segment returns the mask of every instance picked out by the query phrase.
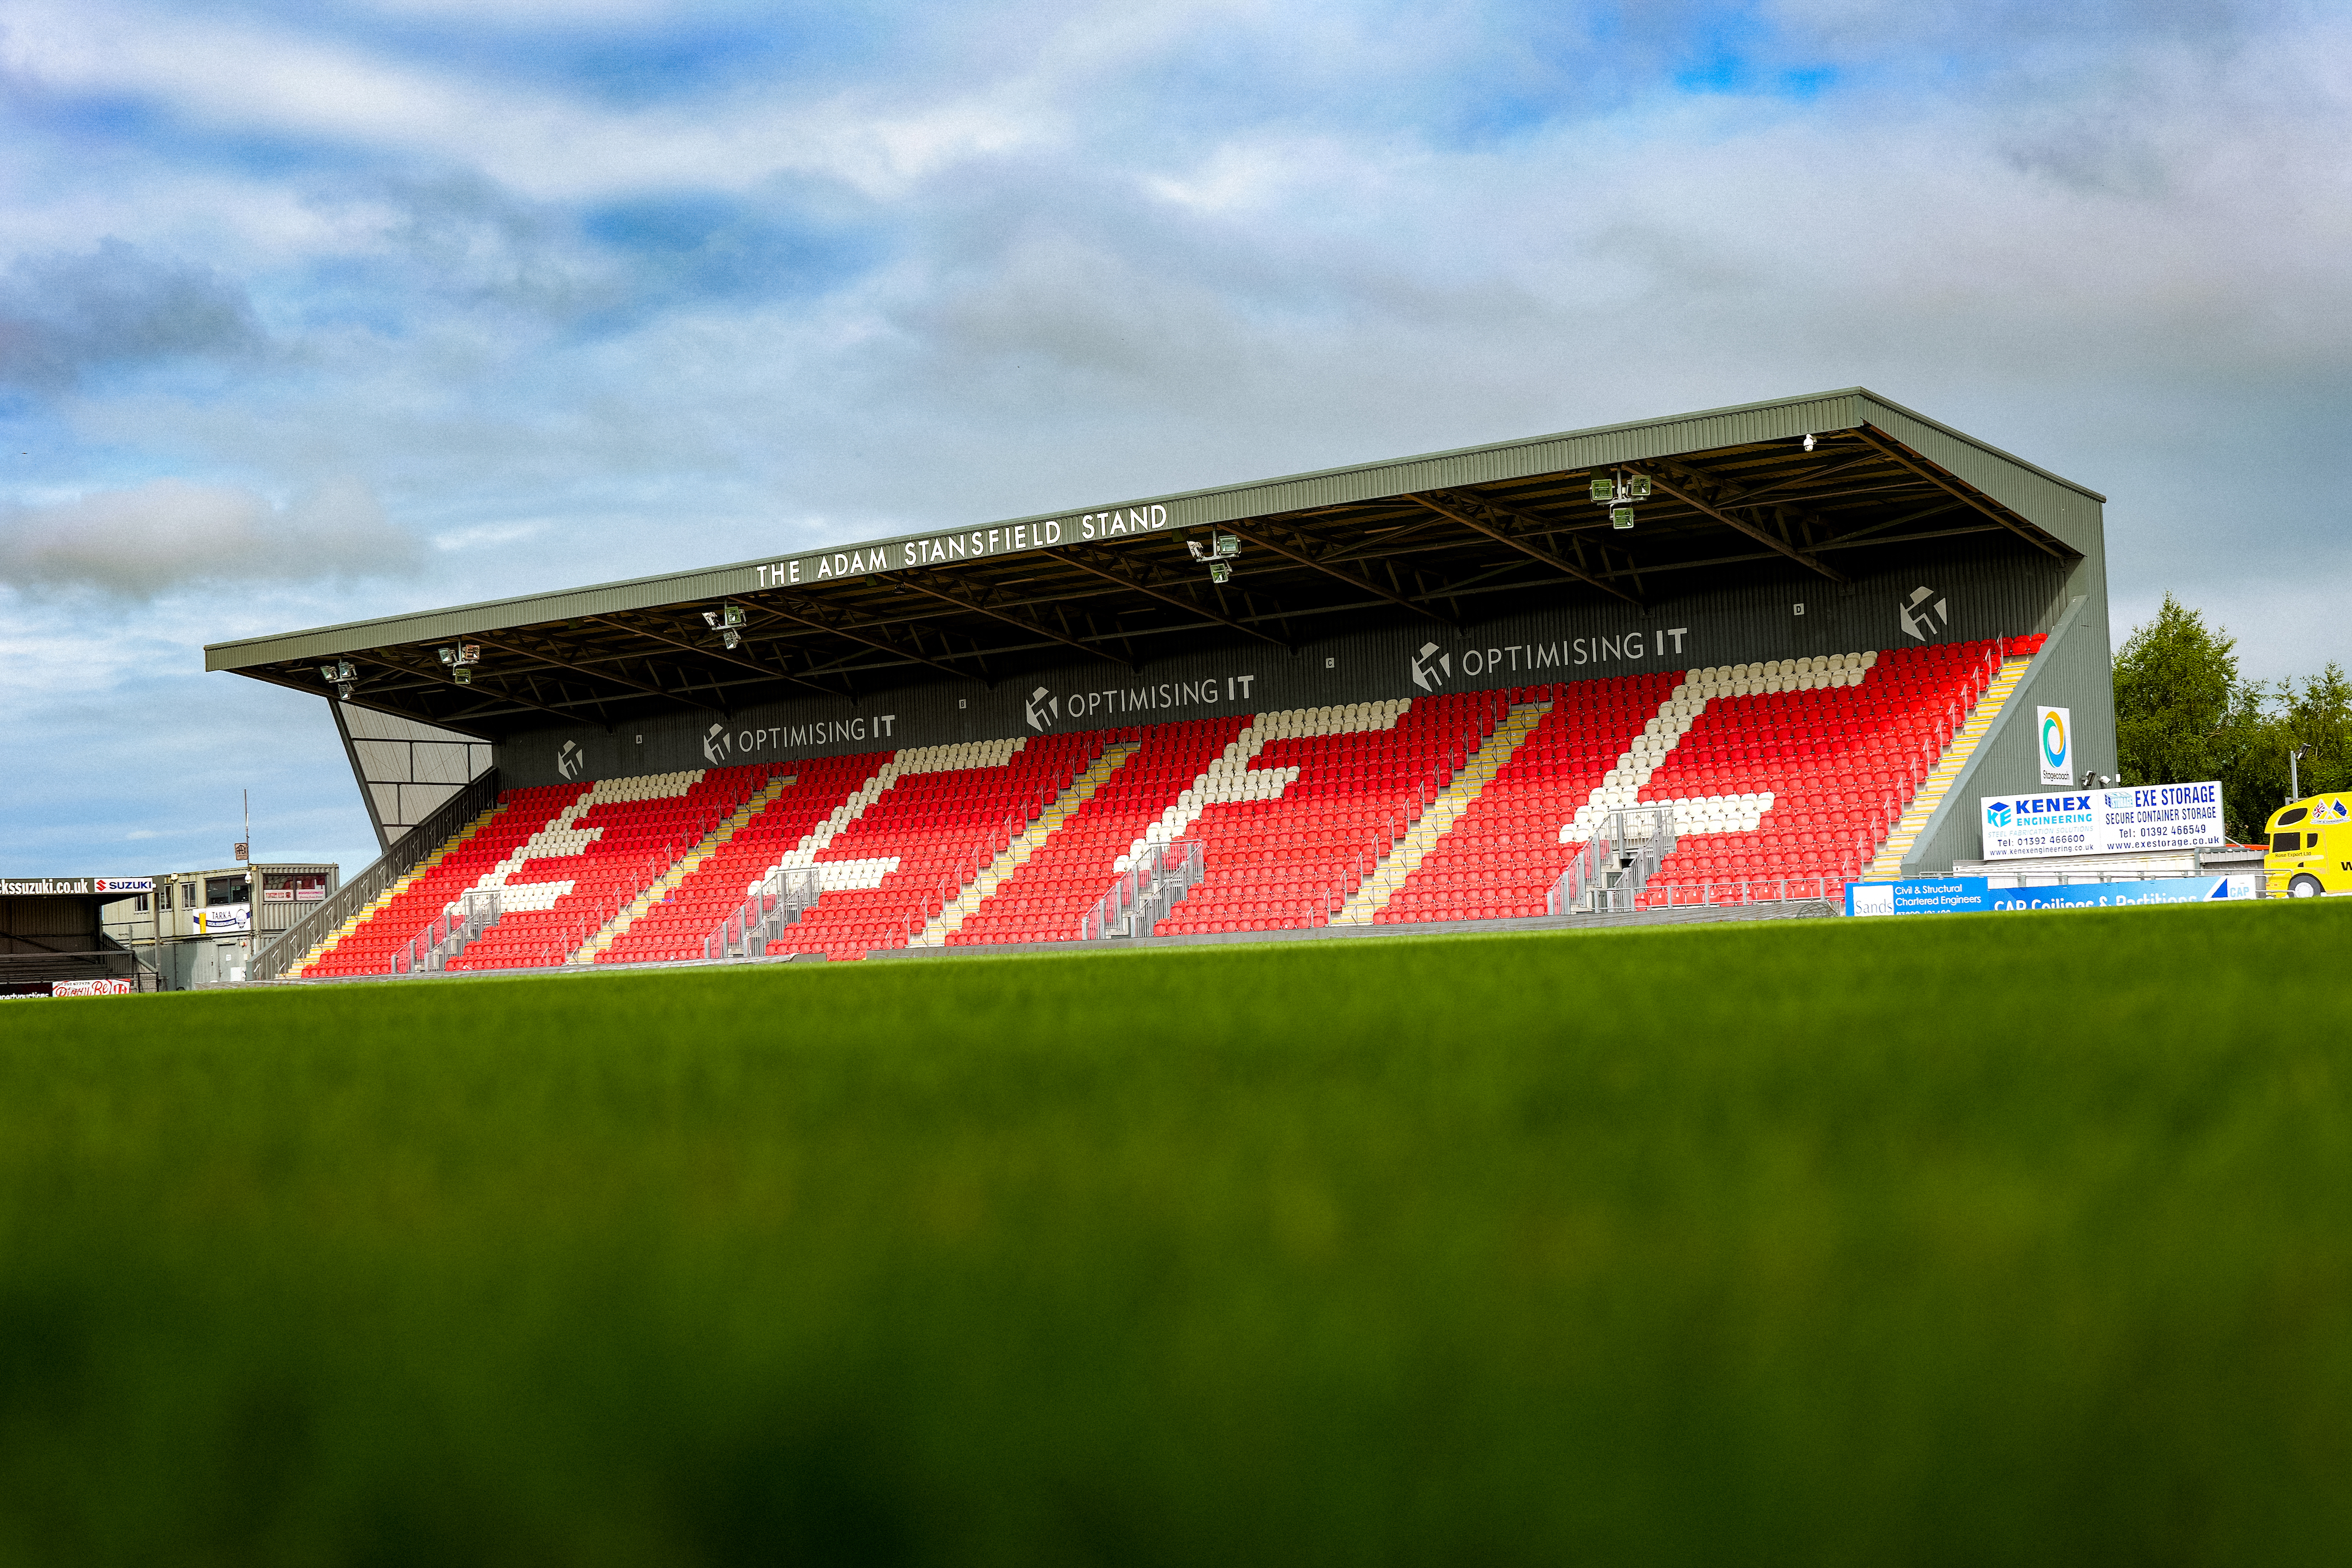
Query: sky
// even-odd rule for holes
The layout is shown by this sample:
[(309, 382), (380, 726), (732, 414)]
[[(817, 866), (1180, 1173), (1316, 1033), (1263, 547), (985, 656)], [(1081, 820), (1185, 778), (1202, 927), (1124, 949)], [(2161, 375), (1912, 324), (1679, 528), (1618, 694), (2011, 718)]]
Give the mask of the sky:
[(2235, 632), (2247, 673), (2273, 680), (2351, 661), (2352, 22), (2341, 7), (2213, 0), (1385, 3), (673, 4), (656, 0), (219, 0), (200, 7), (94, 0), (13, 0), (0, 14), (0, 872), (128, 875), (224, 863), (249, 789), (257, 856), (365, 864), (375, 846), (323, 701), (201, 668), (206, 642), (1861, 383), (2105, 493), (2117, 640), (2171, 591)]

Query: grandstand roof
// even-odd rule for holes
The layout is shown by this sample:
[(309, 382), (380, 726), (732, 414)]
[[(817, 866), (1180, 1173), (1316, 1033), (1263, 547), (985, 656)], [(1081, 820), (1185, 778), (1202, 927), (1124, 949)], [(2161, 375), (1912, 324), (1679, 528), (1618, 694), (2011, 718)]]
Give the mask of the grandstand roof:
[[(326, 695), (319, 664), (341, 657), (359, 668), (358, 704), (480, 737), (562, 719), (614, 723), (647, 714), (734, 708), (814, 694), (844, 698), (951, 676), (992, 685), (1078, 654), (1123, 664), (1196, 648), (1255, 642), (1290, 647), (1382, 621), (1466, 624), (1510, 611), (1586, 601), (1644, 602), (1756, 580), (1832, 580), (1955, 549), (2070, 559), (2098, 549), (2101, 496), (1860, 388), (1169, 495), (207, 646), (206, 666)], [(1591, 476), (1646, 474), (1655, 489), (1626, 532), (1589, 498)], [(1233, 580), (1218, 587), (1186, 548), (1218, 531), (1242, 540)], [(436, 650), (462, 640), (482, 648), (471, 685), (455, 685)], [(749, 612), (740, 647), (730, 652), (703, 615), (732, 602)]]

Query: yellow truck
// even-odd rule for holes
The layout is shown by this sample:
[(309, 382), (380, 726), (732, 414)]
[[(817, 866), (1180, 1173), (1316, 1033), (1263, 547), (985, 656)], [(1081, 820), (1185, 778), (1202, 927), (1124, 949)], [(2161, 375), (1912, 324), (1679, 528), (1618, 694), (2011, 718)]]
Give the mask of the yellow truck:
[(2315, 897), (2325, 894), (2352, 891), (2352, 810), (2344, 795), (2328, 795), (2295, 800), (2272, 815), (2266, 826), (2268, 847), (2264, 862), (2271, 889), (2296, 897)]

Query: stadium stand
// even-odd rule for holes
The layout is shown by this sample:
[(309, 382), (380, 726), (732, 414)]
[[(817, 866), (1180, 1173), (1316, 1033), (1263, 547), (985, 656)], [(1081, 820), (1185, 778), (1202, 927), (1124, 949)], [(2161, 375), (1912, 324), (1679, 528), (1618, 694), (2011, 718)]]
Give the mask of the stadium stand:
[(778, 768), (734, 768), (510, 791), (307, 964), (310, 977), (383, 973), (414, 931), (467, 889), (499, 889), (504, 916), (447, 966), (467, 969), (692, 960), (751, 889), (782, 867), (816, 867), (821, 893), (776, 948), (843, 959), (889, 947), (1070, 940), (1108, 883), (1150, 845), (1197, 840), (1205, 874), (1156, 928), (1161, 935), (1493, 919), (1543, 914), (1548, 894), (1601, 814), (1628, 806), (1673, 806), (1678, 839), (1641, 895), (1651, 905), (1742, 899), (1760, 881), (1803, 878), (1831, 894), (1932, 810), (1934, 785), (1953, 776), (2042, 639), (2030, 637), (1643, 674), (814, 759)]

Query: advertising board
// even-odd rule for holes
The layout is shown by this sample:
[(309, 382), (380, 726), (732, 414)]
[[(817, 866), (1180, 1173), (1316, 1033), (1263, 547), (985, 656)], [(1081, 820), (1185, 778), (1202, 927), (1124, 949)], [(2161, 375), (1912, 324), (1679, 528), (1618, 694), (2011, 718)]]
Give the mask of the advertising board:
[(251, 905), (240, 904), (211, 906), (191, 911), (189, 917), (197, 935), (222, 935), (248, 933), (253, 929)]
[(1944, 913), (1992, 913), (2058, 908), (2114, 908), (2227, 900), (2249, 900), (2258, 896), (2257, 877), (2241, 874), (2033, 887), (1993, 888), (1984, 876), (1958, 876), (1848, 884), (1846, 914), (1856, 916)]
[(51, 984), (50, 996), (57, 998), (132, 995), (135, 988), (131, 978), (108, 977), (73, 981), (56, 981)]
[(2075, 784), (2072, 748), (2073, 728), (2071, 710), (2065, 707), (2038, 706), (2037, 711), (2037, 744), (2040, 767), (2040, 780), (2043, 789), (2070, 789)]
[(2221, 787), (2214, 781), (2125, 789), (1979, 798), (1984, 860), (2216, 847), (2228, 842), (2223, 830)]

